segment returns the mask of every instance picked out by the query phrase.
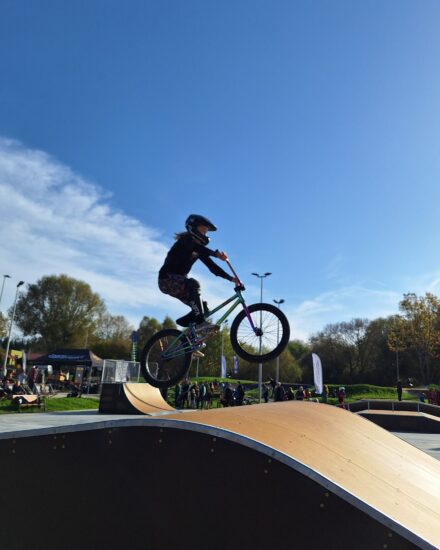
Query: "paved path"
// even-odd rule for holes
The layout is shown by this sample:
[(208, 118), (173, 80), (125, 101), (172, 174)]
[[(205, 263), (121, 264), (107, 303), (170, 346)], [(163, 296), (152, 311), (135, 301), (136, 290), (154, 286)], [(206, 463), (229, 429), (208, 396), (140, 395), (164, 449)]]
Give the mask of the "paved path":
[(397, 432), (393, 432), (393, 434), (430, 455), (440, 461), (440, 434), (409, 433)]

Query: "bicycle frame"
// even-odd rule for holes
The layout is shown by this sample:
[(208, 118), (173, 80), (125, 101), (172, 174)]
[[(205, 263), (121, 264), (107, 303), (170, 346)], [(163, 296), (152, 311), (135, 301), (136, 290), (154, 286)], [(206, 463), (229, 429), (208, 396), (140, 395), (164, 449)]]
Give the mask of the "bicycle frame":
[[(221, 325), (235, 309), (240, 304), (242, 305), (253, 331), (256, 332), (257, 330), (253, 322), (252, 318), (244, 300), (241, 289), (236, 287), (235, 294), (210, 311), (206, 312), (206, 315), (210, 315), (214, 314), (233, 302), (231, 306), (227, 310), (215, 323), (220, 327)], [(189, 338), (191, 343), (191, 347), (185, 346), (180, 349), (180, 353), (184, 352), (185, 353), (199, 349), (204, 340), (208, 339), (213, 333), (203, 336), (198, 336), (195, 328), (195, 324), (193, 324), (189, 327), (187, 335)], [(226, 260), (227, 264), (236, 278), (236, 279), (240, 280), (229, 261), (230, 260)], [(179, 355), (179, 351), (166, 356), (169, 358)], [(172, 342), (171, 347), (180, 338), (179, 336), (177, 339)]]

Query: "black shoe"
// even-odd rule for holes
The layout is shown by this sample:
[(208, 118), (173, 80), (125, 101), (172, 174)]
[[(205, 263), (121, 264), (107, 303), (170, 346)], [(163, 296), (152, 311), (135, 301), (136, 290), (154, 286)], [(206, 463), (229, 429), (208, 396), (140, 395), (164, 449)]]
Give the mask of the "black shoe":
[[(184, 316), (175, 320), (176, 324), (183, 327), (188, 327), (192, 322), (193, 324), (196, 320), (196, 315), (193, 310), (189, 312), (189, 313)], [(203, 301), (203, 306), (205, 314), (205, 316), (208, 311), (208, 305), (206, 301)]]
[(196, 318), (196, 314), (192, 311), (191, 311), (183, 317), (176, 319), (176, 324), (183, 327), (188, 327), (192, 322), (193, 324)]

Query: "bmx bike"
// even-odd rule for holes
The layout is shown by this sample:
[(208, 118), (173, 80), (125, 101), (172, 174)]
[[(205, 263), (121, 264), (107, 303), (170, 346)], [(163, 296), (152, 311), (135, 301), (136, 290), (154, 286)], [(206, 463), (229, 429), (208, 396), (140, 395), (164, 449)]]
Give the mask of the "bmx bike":
[[(241, 282), (235, 288), (235, 294), (216, 307), (205, 313), (206, 317), (211, 316), (227, 306), (231, 305), (216, 322), (217, 328), (206, 331), (197, 331), (195, 323), (191, 323), (187, 330), (167, 329), (159, 331), (149, 339), (143, 349), (141, 357), (141, 372), (145, 380), (152, 385), (159, 388), (170, 387), (183, 379), (189, 370), (194, 352), (201, 350), (205, 346), (205, 342), (217, 334), (222, 324), (237, 306), (241, 304), (242, 308), (233, 320), (230, 330), (230, 340), (233, 349), (238, 356), (246, 361), (258, 363), (271, 360), (279, 356), (288, 344), (290, 336), (289, 322), (284, 314), (279, 308), (267, 303), (257, 303), (247, 307), (242, 293), (246, 289)], [(228, 260), (225, 261), (236, 278), (240, 280)]]

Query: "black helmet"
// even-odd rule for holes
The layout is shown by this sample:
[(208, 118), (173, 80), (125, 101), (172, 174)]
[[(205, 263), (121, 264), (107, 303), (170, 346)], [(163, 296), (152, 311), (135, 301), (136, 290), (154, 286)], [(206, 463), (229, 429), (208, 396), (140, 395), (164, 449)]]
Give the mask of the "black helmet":
[(216, 231), (217, 227), (204, 216), (195, 214), (191, 214), (187, 219), (185, 223), (185, 226), (187, 230), (195, 239), (197, 241), (204, 245), (208, 245), (210, 238), (198, 231), (198, 226), (202, 225), (207, 226), (210, 231)]

